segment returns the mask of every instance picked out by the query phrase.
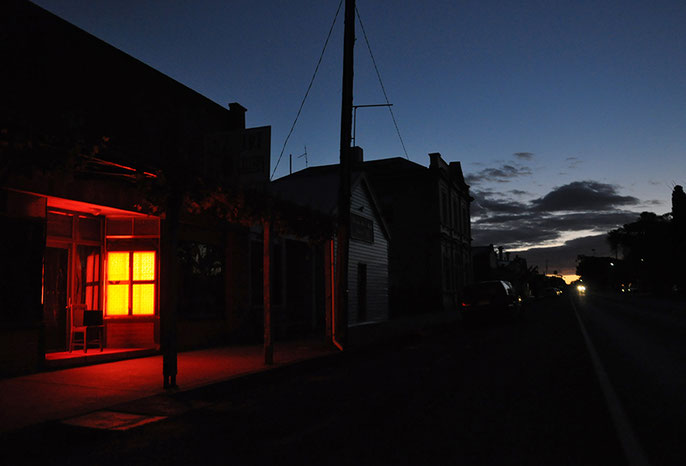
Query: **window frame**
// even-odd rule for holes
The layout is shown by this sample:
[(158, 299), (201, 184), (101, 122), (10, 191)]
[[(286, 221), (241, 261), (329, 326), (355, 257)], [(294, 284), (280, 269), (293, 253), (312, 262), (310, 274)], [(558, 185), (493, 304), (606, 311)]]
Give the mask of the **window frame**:
[[(108, 250), (106, 253), (106, 264), (104, 268), (106, 274), (104, 282), (105, 286), (105, 317), (110, 318), (144, 318), (157, 315), (157, 310), (158, 288), (157, 283), (158, 273), (158, 254), (156, 250), (150, 249), (128, 249), (126, 250)], [(137, 285), (153, 285), (152, 312), (136, 312), (134, 308), (134, 290)], [(109, 301), (110, 295), (109, 289), (110, 285), (127, 285), (127, 309), (126, 313), (110, 313), (110, 305)], [(142, 254), (151, 252), (154, 256), (153, 261), (153, 279), (134, 279), (135, 262), (134, 259), (137, 254)], [(128, 263), (127, 278), (124, 280), (114, 280), (110, 279), (110, 254), (128, 254)]]

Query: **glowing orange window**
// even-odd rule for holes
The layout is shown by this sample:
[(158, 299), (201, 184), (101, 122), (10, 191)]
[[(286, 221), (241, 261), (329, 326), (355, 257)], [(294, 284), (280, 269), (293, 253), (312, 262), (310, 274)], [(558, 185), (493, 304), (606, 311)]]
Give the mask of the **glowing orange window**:
[(156, 263), (156, 251), (126, 251), (122, 252), (107, 252), (107, 289), (106, 293), (107, 299), (106, 313), (111, 316), (122, 315), (151, 315), (155, 313)]

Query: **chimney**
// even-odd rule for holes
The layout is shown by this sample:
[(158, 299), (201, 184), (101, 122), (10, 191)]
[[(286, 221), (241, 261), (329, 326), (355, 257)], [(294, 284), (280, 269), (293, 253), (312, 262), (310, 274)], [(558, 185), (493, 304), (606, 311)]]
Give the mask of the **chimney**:
[(234, 102), (228, 104), (229, 108), (231, 129), (245, 129), (245, 114), (247, 111), (247, 109), (238, 103)]
[(429, 153), (430, 161), (430, 168), (436, 168), (440, 166), (439, 162), (441, 158), (441, 154), (439, 153)]
[(430, 161), (429, 169), (435, 169), (433, 170), (440, 169), (448, 173), (448, 165), (442, 158), (441, 153), (429, 153)]
[(349, 152), (351, 165), (353, 167), (360, 165), (363, 163), (363, 150), (361, 147), (357, 146), (352, 146), (354, 147), (351, 147)]

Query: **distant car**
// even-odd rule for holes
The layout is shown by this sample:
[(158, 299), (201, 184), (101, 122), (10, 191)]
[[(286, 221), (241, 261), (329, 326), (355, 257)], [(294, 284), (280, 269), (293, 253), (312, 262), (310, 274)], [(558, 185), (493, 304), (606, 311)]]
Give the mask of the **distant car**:
[(476, 318), (503, 317), (519, 317), (522, 309), (522, 299), (516, 293), (514, 288), (510, 282), (499, 280), (474, 283), (466, 287), (464, 298), (462, 302), (460, 311), (464, 320), (471, 320)]
[(558, 288), (552, 287), (548, 287), (543, 290), (542, 296), (545, 297), (554, 297), (562, 295), (562, 291)]

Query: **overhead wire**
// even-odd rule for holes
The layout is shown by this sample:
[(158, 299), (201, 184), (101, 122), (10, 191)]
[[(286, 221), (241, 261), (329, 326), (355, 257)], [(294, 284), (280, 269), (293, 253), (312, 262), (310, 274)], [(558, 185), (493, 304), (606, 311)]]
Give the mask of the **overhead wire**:
[(310, 82), (289, 132), (285, 140), (278, 159), (270, 178), (272, 180), (282, 158), (288, 141), (295, 127), (315, 79), (334, 28), (335, 24), (344, 0), (340, 0), (339, 4), (329, 31)]
[(376, 62), (362, 21), (358, 10), (356, 6), (355, 8), (356, 14), (361, 27), (366, 44), (374, 67), (383, 93), (393, 122), (406, 158), (410, 160), (405, 146), (394, 114), (388, 97)]

